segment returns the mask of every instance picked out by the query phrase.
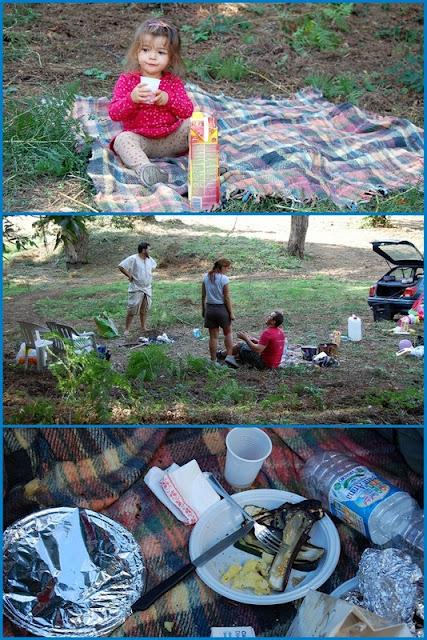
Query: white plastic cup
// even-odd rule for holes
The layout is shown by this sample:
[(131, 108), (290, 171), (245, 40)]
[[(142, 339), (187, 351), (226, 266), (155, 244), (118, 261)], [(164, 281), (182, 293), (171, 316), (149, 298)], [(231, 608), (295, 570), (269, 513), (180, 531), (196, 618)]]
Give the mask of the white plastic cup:
[(224, 476), (226, 480), (231, 486), (239, 489), (248, 487), (253, 483), (264, 461), (270, 454), (272, 450), (272, 443), (270, 438), (262, 429), (248, 427), (246, 428), (235, 428), (230, 431), (226, 438), (226, 445), (227, 449)]
[(150, 77), (146, 76), (140, 76), (140, 83), (145, 85), (154, 93), (158, 90), (160, 83), (160, 79)]

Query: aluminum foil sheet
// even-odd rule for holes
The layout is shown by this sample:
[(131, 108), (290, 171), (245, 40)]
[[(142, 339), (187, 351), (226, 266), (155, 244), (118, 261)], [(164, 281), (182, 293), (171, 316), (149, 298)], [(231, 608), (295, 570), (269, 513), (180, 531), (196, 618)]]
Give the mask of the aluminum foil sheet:
[(130, 615), (132, 605), (141, 595), (145, 586), (146, 572), (139, 547), (131, 533), (118, 523), (103, 515), (92, 511), (75, 508), (54, 508), (35, 513), (15, 523), (4, 532), (4, 582), (3, 586), (4, 612), (15, 625), (33, 634), (46, 637), (57, 636), (99, 636), (108, 634)]
[(373, 612), (396, 623), (404, 622), (411, 623), (417, 603), (418, 584), (422, 579), (422, 572), (409, 555), (397, 549), (390, 548), (382, 550), (374, 549), (366, 549), (362, 555), (357, 576), (359, 585), (359, 589), (363, 597), (364, 606)]

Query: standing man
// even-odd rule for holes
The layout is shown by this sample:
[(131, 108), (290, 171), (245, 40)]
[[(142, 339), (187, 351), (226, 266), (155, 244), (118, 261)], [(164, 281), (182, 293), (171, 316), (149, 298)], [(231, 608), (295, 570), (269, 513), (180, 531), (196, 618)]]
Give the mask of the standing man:
[(130, 256), (120, 262), (117, 268), (129, 279), (128, 296), (128, 307), (125, 324), (124, 336), (129, 336), (129, 332), (133, 317), (139, 313), (141, 327), (142, 331), (146, 331), (146, 321), (152, 300), (152, 271), (156, 268), (157, 264), (155, 260), (149, 255), (150, 244), (146, 242), (141, 242), (138, 246), (138, 253)]

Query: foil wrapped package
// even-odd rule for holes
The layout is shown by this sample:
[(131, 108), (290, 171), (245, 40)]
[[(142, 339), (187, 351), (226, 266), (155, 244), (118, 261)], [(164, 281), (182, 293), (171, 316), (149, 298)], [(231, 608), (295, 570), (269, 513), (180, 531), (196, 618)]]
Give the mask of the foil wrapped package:
[(140, 596), (145, 586), (146, 572), (139, 547), (131, 533), (119, 524), (104, 515), (88, 510), (73, 508), (53, 508), (32, 514), (10, 526), (4, 533), (4, 577), (3, 590), (4, 612), (15, 625), (33, 634), (46, 637), (57, 636), (105, 636), (122, 623), (131, 612), (132, 605)]
[(422, 573), (419, 567), (414, 563), (409, 555), (397, 549), (366, 549), (362, 555), (357, 576), (359, 585), (359, 589), (363, 597), (363, 605), (371, 611), (393, 622), (408, 622), (412, 620), (418, 599), (418, 589), (417, 585), (422, 579)]

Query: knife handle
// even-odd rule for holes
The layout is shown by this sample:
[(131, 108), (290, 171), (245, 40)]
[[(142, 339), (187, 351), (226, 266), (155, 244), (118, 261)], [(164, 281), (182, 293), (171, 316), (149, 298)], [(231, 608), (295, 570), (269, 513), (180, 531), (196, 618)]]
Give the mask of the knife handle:
[(190, 562), (166, 579), (150, 590), (134, 603), (132, 607), (132, 612), (143, 611), (150, 607), (158, 598), (168, 591), (196, 569), (196, 566)]

